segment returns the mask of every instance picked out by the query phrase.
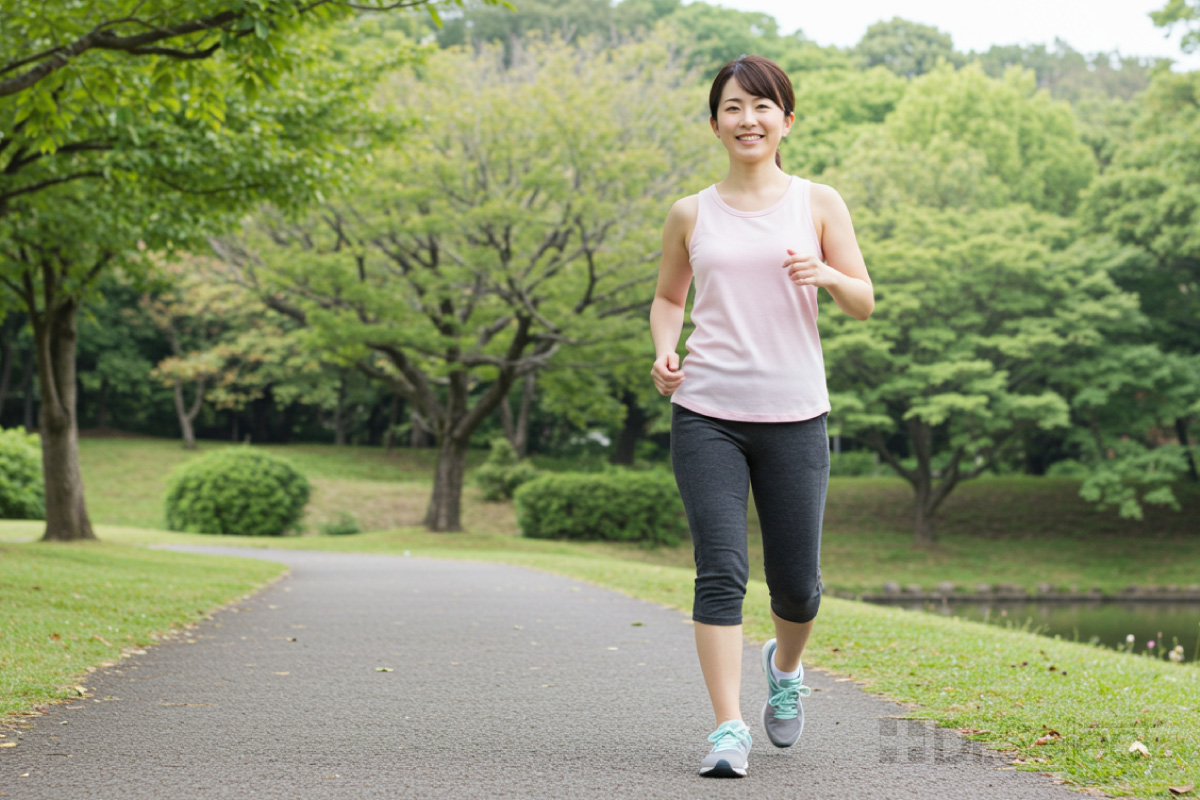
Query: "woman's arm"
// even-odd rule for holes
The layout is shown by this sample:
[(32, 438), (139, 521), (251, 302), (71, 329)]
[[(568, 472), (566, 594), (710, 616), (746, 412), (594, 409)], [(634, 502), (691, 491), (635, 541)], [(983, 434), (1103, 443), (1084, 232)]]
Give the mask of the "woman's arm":
[(789, 269), (789, 277), (799, 285), (812, 285), (824, 287), (844, 312), (860, 320), (866, 320), (874, 310), (873, 287), (857, 242), (849, 211), (843, 199), (832, 187), (813, 183), (811, 187), (811, 199), (814, 219), (824, 257), (824, 262), (814, 256), (799, 256), (790, 250), (783, 266)]
[(698, 200), (695, 195), (677, 201), (672, 207), (664, 224), (662, 253), (656, 290), (650, 313), (650, 327), (656, 354), (651, 376), (659, 392), (666, 396), (673, 394), (684, 379), (684, 373), (679, 370), (679, 359), (676, 351), (684, 320), (686, 299), (692, 278), (692, 272), (688, 250), (688, 241), (697, 216)]

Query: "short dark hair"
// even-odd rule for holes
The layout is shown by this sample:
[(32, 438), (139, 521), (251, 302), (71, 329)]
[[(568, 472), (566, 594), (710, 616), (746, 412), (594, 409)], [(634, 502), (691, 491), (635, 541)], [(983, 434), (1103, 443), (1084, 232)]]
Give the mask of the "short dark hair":
[[(782, 108), (785, 116), (792, 114), (795, 107), (795, 95), (790, 79), (784, 71), (774, 62), (764, 57), (755, 55), (742, 55), (723, 66), (714, 79), (709, 96), (710, 111), (712, 118), (716, 118), (722, 92), (726, 84), (731, 78), (735, 78), (744, 89), (756, 96), (770, 99)], [(776, 151), (776, 163), (781, 167), (781, 158)]]

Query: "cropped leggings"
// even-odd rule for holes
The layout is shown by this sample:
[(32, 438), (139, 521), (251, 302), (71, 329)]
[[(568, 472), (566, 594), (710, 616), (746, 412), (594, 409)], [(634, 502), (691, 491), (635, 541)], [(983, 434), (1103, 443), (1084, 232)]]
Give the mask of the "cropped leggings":
[(671, 451), (674, 473), (692, 533), (696, 566), (693, 621), (714, 625), (736, 625), (742, 622), (742, 606), (749, 574), (747, 550), (747, 516), (748, 488), (752, 488), (761, 526), (766, 580), (774, 613), (788, 622), (805, 623), (817, 616), (822, 589), (819, 562), (821, 531), (830, 464), (825, 415), (799, 422), (761, 423), (715, 419), (673, 404)]

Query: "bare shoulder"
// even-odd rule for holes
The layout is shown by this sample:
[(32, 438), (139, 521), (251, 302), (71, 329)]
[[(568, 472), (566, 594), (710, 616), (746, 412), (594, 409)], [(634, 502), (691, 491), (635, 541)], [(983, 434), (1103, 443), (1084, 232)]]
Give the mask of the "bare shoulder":
[(672, 205), (667, 218), (667, 224), (683, 225), (688, 228), (692, 227), (698, 214), (699, 200), (699, 194), (682, 197)]
[(664, 227), (664, 240), (671, 240), (681, 243), (685, 248), (689, 242), (697, 220), (699, 204), (699, 195), (691, 195), (675, 201), (668, 214)]
[(847, 213), (848, 209), (845, 202), (836, 189), (828, 185), (812, 182), (811, 186), (810, 195), (813, 210), (826, 219), (837, 213)]

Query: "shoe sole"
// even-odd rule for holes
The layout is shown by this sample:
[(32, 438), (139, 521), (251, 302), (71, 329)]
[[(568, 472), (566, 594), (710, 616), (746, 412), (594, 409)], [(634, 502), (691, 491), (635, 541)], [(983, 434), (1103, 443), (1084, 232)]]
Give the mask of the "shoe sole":
[[(762, 715), (762, 721), (769, 740), (777, 748), (784, 749), (795, 745), (801, 737), (804, 725), (804, 714), (802, 706), (798, 700), (797, 706), (799, 726), (795, 739), (789, 742), (781, 742), (774, 739), (771, 735), (771, 729), (768, 723), (773, 716), (773, 708), (768, 699), (764, 704)], [(765, 644), (760, 661), (769, 686), (771, 663), (767, 648)], [(774, 652), (772, 648), (771, 655)]]
[(745, 777), (748, 771), (745, 767), (739, 768), (735, 768), (726, 761), (722, 759), (717, 762), (714, 766), (708, 769), (700, 771), (700, 775), (705, 777), (728, 778), (736, 778)]

